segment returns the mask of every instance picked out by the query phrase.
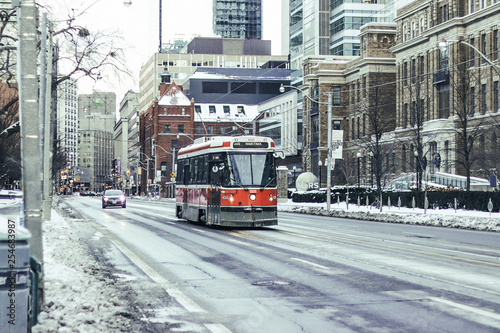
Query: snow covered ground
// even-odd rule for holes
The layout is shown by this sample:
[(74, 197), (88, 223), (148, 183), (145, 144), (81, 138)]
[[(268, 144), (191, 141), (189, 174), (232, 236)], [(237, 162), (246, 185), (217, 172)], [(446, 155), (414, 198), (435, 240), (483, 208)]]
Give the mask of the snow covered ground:
[(330, 213), (326, 209), (326, 203), (293, 203), (290, 199), (288, 202), (280, 205), (278, 210), (283, 211), (315, 215), (338, 217), (358, 219), (395, 223), (400, 223), (444, 227), (448, 227), (490, 231), (500, 231), (500, 213), (494, 213), (473, 211), (448, 209), (444, 210), (436, 209), (428, 209), (425, 211), (422, 209), (400, 208), (393, 206), (384, 206), (381, 213), (377, 208), (368, 206), (359, 206), (351, 204), (347, 207), (344, 201), (339, 203), (331, 202)]
[[(63, 211), (54, 207), (52, 211), (52, 219), (43, 223), (44, 239), (45, 283), (46, 289), (45, 308), (39, 317), (39, 324), (32, 329), (34, 333), (59, 332), (136, 332), (142, 319), (133, 314), (123, 300), (123, 287), (124, 281), (105, 273), (101, 265), (90, 252), (88, 246), (81, 237), (68, 223)], [(384, 207), (382, 213), (374, 208), (352, 205), (347, 208), (344, 203), (332, 203), (330, 214), (326, 210), (326, 204), (294, 203), (290, 201), (279, 206), (280, 211), (319, 215), (326, 215), (387, 222), (429, 225), (480, 230), (500, 231), (500, 213), (489, 213), (458, 210), (427, 210), (425, 215), (423, 210), (392, 207)], [(19, 199), (0, 199), (0, 206), (19, 204)]]

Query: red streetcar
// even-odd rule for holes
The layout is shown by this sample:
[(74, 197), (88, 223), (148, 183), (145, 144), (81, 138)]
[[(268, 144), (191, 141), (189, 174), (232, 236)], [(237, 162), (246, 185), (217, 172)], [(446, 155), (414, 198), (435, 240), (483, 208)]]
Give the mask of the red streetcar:
[(241, 136), (239, 137), (207, 137), (198, 139), (191, 145), (179, 150), (177, 164), (176, 187), (176, 211), (177, 217), (191, 221), (214, 225), (238, 227), (255, 227), (277, 225), (277, 188), (275, 160), (275, 144), (271, 138), (256, 136)]

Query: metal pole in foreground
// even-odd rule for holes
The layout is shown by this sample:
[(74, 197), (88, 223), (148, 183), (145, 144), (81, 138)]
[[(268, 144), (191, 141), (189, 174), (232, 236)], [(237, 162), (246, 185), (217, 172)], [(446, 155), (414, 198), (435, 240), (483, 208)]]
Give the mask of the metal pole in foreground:
[(331, 203), (331, 174), (332, 152), (332, 98), (332, 92), (329, 92), (328, 95), (328, 145), (327, 168), (327, 211), (330, 211)]
[[(19, 107), (21, 130), (21, 148), (24, 212), (25, 223), (31, 234), (31, 239), (29, 240), (31, 256), (43, 267), (42, 225), (42, 171), (41, 158), (38, 104), (37, 48), (37, 12), (35, 0), (23, 0), (18, 10), (19, 33), (18, 58)], [(43, 304), (43, 273), (39, 275), (38, 296), (38, 305)]]

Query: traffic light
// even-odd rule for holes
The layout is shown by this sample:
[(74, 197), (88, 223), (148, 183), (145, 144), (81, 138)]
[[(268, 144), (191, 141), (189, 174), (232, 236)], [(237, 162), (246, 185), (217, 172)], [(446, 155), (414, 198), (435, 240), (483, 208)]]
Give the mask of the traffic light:
[(130, 176), (130, 170), (127, 170), (126, 173), (127, 176)]

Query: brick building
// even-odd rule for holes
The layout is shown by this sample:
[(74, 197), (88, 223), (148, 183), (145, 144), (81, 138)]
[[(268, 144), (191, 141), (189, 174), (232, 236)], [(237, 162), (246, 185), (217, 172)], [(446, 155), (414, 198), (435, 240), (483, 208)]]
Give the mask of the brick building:
[(194, 135), (194, 101), (189, 99), (178, 85), (170, 82), (169, 78), (164, 80), (160, 86), (160, 96), (159, 100), (154, 100), (149, 108), (145, 112), (140, 115), (140, 142), (141, 150), (140, 157), (141, 171), (140, 192), (150, 192), (150, 184), (161, 184), (164, 190), (165, 182), (171, 181), (172, 175), (175, 171), (175, 157), (176, 151), (182, 147), (186, 146), (192, 142)]
[[(304, 98), (303, 137), (303, 163), (304, 171), (310, 171), (318, 175), (322, 172), (326, 175), (326, 169), (328, 126), (328, 93), (332, 92), (332, 130), (343, 130), (344, 140), (343, 160), (337, 162), (336, 169), (338, 174), (337, 181), (353, 184), (357, 181), (356, 162), (360, 163), (360, 181), (364, 183), (373, 182), (371, 175), (371, 156), (385, 157), (390, 153), (374, 143), (378, 140), (390, 142), (389, 132), (395, 130), (395, 97), (394, 92), (396, 85), (395, 59), (389, 48), (395, 44), (395, 25), (390, 23), (370, 23), (362, 27), (360, 36), (361, 42), (361, 53), (360, 57), (338, 56), (307, 57), (304, 62), (304, 87), (308, 98)], [(387, 133), (377, 138), (375, 133)], [(310, 99), (321, 102), (314, 102)]]

